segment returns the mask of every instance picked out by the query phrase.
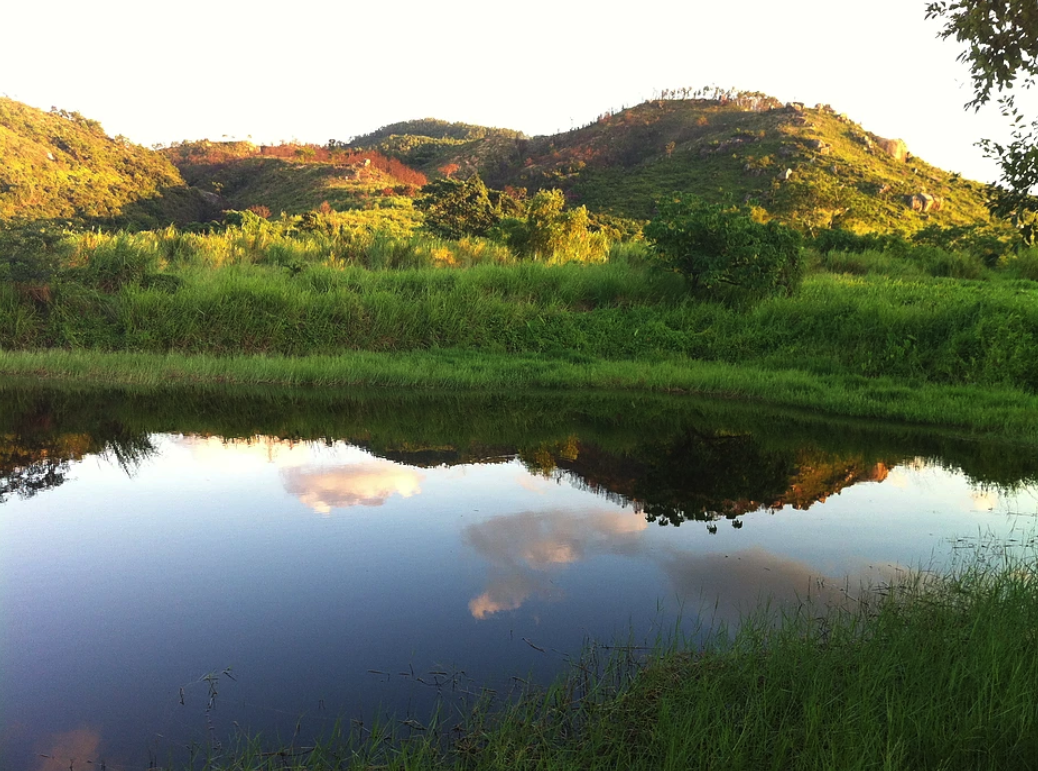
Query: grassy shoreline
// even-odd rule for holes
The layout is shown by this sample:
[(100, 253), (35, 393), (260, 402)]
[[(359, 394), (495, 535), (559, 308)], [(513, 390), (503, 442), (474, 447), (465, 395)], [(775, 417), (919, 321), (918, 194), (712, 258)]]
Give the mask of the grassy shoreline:
[(775, 370), (674, 358), (656, 361), (592, 359), (588, 357), (552, 358), (546, 356), (494, 354), (460, 350), (415, 351), (394, 353), (350, 352), (335, 356), (227, 356), (81, 351), (0, 351), (0, 376), (79, 382), (110, 386), (207, 385), (283, 385), (327, 388), (394, 387), (464, 391), (552, 389), (584, 389), (679, 393), (755, 401), (778, 406), (806, 408), (823, 413), (960, 429), (966, 432), (1031, 443), (1038, 441), (1038, 396), (1011, 388), (969, 385), (943, 385), (898, 380), (893, 378), (844, 375), (820, 375), (797, 370)]
[(261, 737), (244, 736), (237, 749), (217, 751), (200, 760), (208, 771), (231, 769), (633, 769), (949, 769), (1030, 769), (1038, 767), (1038, 634), (1038, 587), (1034, 572), (1036, 539), (1032, 536), (1014, 545), (979, 542), (969, 557), (943, 573), (916, 571), (833, 606), (761, 607), (731, 635), (722, 628), (701, 647), (659, 641), (645, 659), (633, 661), (631, 649), (620, 646), (613, 658), (598, 667), (600, 651), (593, 647), (566, 678), (498, 706), (479, 702), (449, 720), (377, 724), (362, 733), (338, 733), (312, 746), (265, 747)]

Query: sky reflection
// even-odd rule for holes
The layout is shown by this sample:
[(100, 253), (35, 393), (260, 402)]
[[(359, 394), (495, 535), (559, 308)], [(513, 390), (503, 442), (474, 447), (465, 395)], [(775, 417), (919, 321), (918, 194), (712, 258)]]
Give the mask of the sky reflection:
[[(100, 455), (71, 462), (69, 482), (28, 499), (14, 497), (0, 506), (0, 693), (0, 768), (68, 768), (72, 758), (147, 763), (141, 750), (150, 736), (174, 737), (183, 728), (177, 688), (230, 664), (256, 712), (254, 730), (292, 732), (297, 715), (312, 712), (319, 698), (329, 711), (371, 710), (377, 702), (406, 710), (410, 699), (372, 691), (370, 669), (395, 673), (456, 663), (480, 683), (532, 670), (551, 675), (554, 660), (523, 642), (524, 636), (548, 651), (574, 652), (587, 639), (609, 640), (628, 626), (643, 634), (680, 615), (691, 624), (734, 624), (764, 597), (776, 603), (834, 599), (947, 554), (952, 538), (985, 532), (999, 536), (1035, 522), (1012, 512), (1036, 509), (1034, 489), (984, 488), (937, 464), (915, 460), (841, 488), (820, 503), (740, 514), (740, 529), (725, 520), (660, 527), (620, 496), (597, 494), (571, 480), (537, 474), (502, 451), (499, 461), (423, 467), (398, 464), (346, 442), (301, 442), (258, 436), (248, 440), (151, 434), (154, 453), (128, 473)], [(219, 716), (227, 725), (238, 716), (229, 698)], [(64, 758), (61, 766), (36, 754)]]

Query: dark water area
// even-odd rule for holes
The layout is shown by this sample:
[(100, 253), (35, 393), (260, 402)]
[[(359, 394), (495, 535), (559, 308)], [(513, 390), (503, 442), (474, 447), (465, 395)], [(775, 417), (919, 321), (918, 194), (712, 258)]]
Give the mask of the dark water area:
[(1025, 539), (1033, 535), (1038, 503), (1038, 456), (1034, 447), (971, 439), (950, 433), (678, 397), (593, 394), (480, 395), (309, 392), (281, 390), (145, 391), (48, 390), (5, 385), (0, 397), (0, 769), (142, 768), (188, 757), (188, 747), (230, 746), (238, 728), (271, 741), (306, 743), (343, 721), (426, 720), (435, 707), (452, 710), (489, 687), (503, 697), (523, 679), (543, 683), (565, 671), (589, 641), (643, 644), (679, 628), (694, 641), (698, 630), (731, 624), (768, 597), (774, 602), (827, 601), (910, 568), (947, 566), (959, 550), (986, 538)]

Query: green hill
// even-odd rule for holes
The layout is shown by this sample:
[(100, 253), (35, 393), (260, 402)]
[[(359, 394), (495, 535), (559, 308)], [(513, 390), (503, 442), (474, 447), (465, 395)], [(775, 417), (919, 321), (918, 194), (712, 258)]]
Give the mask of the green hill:
[(760, 93), (712, 91), (709, 98), (655, 99), (617, 113), (606, 113), (587, 126), (550, 136), (528, 138), (519, 131), (426, 119), (390, 124), (346, 144), (257, 146), (249, 142), (184, 142), (157, 152), (106, 135), (99, 124), (76, 113), (40, 111), (6, 98), (0, 100), (0, 220), (64, 218), (142, 227), (207, 220), (226, 207), (298, 214), (327, 204), (337, 210), (380, 208), (386, 203), (405, 206), (430, 177), (480, 175), (493, 188), (562, 189), (570, 201), (595, 211), (639, 219), (651, 218), (656, 200), (677, 190), (757, 206), (762, 218), (776, 218), (806, 229), (839, 226), (859, 232), (913, 232), (929, 225), (956, 226), (989, 222), (983, 186), (927, 164), (897, 140), (883, 139), (827, 106), (784, 105)]
[[(635, 218), (651, 218), (655, 200), (674, 191), (692, 192), (710, 199), (754, 204), (771, 216), (806, 228), (840, 226), (853, 230), (909, 233), (929, 225), (952, 226), (988, 222), (983, 186), (937, 168), (912, 155), (901, 141), (881, 138), (827, 106), (784, 105), (762, 94), (729, 92), (710, 99), (656, 99), (616, 113), (606, 113), (590, 125), (552, 136), (530, 138), (498, 130), (472, 131), (467, 139), (451, 135), (433, 138), (429, 129), (420, 134), (386, 134), (391, 130), (434, 122), (401, 123), (372, 134), (368, 145), (432, 175), (445, 164), (457, 164), (461, 176), (478, 172), (491, 187), (561, 188), (572, 202), (586, 205), (589, 209)], [(355, 140), (356, 147), (369, 138)]]
[(133, 144), (122, 137), (108, 137), (99, 123), (74, 112), (59, 110), (44, 112), (8, 98), (0, 98), (0, 220), (68, 219), (140, 226), (149, 226), (189, 222), (207, 218), (215, 202), (188, 188), (177, 169), (160, 153)]

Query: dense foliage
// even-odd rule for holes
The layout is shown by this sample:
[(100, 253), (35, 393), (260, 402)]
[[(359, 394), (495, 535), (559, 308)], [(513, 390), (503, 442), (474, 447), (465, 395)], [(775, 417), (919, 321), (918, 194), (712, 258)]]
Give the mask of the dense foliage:
[(793, 294), (802, 279), (801, 238), (797, 232), (774, 221), (762, 224), (752, 219), (749, 212), (736, 207), (711, 204), (696, 196), (676, 196), (658, 202), (659, 214), (645, 227), (645, 233), (661, 263), (687, 277), (693, 293), (703, 290), (709, 293), (725, 286), (736, 287), (751, 296), (760, 297), (778, 293)]
[(416, 205), (425, 215), (425, 225), (431, 232), (440, 237), (456, 239), (468, 236), (485, 237), (504, 216), (513, 216), (521, 213), (522, 207), (519, 201), (507, 194), (489, 190), (477, 174), (465, 180), (440, 179), (426, 186)]
[[(44, 112), (5, 97), (0, 97), (0, 220), (72, 218), (93, 220), (138, 219), (147, 227), (182, 219), (183, 211), (157, 212), (158, 216), (146, 216), (133, 209), (136, 205), (159, 197), (169, 189), (184, 189), (184, 182), (176, 168), (163, 156), (151, 150), (135, 145), (125, 138), (107, 136), (100, 124), (75, 112), (56, 110)], [(186, 203), (197, 207), (198, 200), (187, 202), (180, 200), (176, 206), (181, 210)]]
[(980, 142), (987, 155), (998, 162), (1001, 172), (999, 181), (989, 187), (990, 207), (995, 216), (1009, 219), (1029, 245), (1038, 239), (1038, 198), (1033, 194), (1038, 187), (1038, 116), (1027, 118), (1019, 108), (1012, 90), (1016, 84), (1030, 89), (1038, 76), (1038, 5), (1031, 0), (938, 0), (927, 5), (927, 18), (939, 18), (945, 22), (939, 37), (954, 39), (967, 45), (958, 58), (969, 65), (975, 96), (966, 104), (967, 108), (977, 108), (989, 102), (993, 94), (998, 93), (1001, 112), (1010, 120), (1010, 141), (1004, 144), (986, 138)]

